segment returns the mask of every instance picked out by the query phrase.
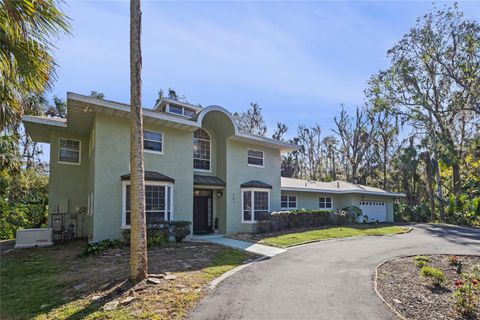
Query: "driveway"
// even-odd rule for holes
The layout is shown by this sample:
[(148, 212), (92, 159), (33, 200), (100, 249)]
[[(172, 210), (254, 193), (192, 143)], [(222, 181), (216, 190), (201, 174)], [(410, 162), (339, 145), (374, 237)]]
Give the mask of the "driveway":
[(191, 319), (315, 319), (396, 319), (375, 294), (372, 280), (375, 267), (384, 260), (402, 255), (447, 253), (446, 254), (480, 254), (480, 230), (453, 226), (424, 224), (415, 226), (410, 233), (391, 236), (374, 236), (358, 238), (331, 240), (291, 248), (284, 253), (246, 268), (223, 281), (189, 314)]

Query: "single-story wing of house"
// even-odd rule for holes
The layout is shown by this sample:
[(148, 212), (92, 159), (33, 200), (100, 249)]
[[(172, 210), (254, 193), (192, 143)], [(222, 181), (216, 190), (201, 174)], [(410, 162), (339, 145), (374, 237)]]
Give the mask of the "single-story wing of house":
[[(144, 130), (143, 134), (144, 150), (146, 219), (149, 226), (160, 224), (166, 220), (183, 220), (192, 222), (192, 233), (203, 234), (217, 231), (221, 233), (251, 232), (259, 214), (294, 208), (319, 209), (333, 209), (353, 205), (358, 206), (374, 219), (381, 221), (393, 221), (393, 199), (403, 195), (341, 181), (327, 183), (281, 178), (282, 154), (297, 150), (297, 145), (241, 132), (230, 112), (219, 106), (204, 107), (163, 98), (153, 109), (143, 109)], [(50, 144), (49, 181), (49, 225), (55, 229), (69, 229), (78, 237), (87, 238), (91, 241), (122, 238), (122, 230), (130, 229), (129, 105), (74, 93), (67, 93), (67, 115), (65, 119), (35, 116), (23, 116), (23, 124), (34, 141)]]
[(395, 199), (406, 196), (402, 193), (390, 192), (377, 188), (342, 181), (322, 182), (281, 177), (281, 204), (282, 210), (305, 209), (317, 209), (334, 210), (348, 207), (355, 206), (361, 209), (363, 214), (368, 216), (369, 221), (390, 222), (394, 222), (393, 205)]

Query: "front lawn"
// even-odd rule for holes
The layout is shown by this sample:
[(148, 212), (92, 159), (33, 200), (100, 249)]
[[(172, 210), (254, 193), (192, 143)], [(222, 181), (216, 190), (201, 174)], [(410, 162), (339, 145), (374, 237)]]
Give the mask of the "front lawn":
[(70, 244), (40, 249), (31, 249), (14, 251), (1, 256), (1, 287), (0, 298), (1, 302), (0, 319), (7, 319), (179, 319), (183, 318), (203, 295), (209, 281), (254, 257), (252, 254), (208, 243), (172, 243), (168, 247), (149, 249), (149, 271), (152, 275), (152, 279), (133, 286), (127, 280), (129, 268), (129, 248), (111, 249), (102, 253), (98, 256), (78, 257), (87, 243), (74, 242)]
[(351, 226), (317, 228), (308, 230), (303, 229), (297, 230), (293, 229), (274, 234), (258, 235), (248, 235), (244, 234), (234, 237), (244, 240), (248, 240), (267, 245), (283, 247), (288, 247), (298, 245), (304, 243), (329, 239), (350, 237), (357, 236), (382, 235), (389, 235), (403, 233), (407, 231), (408, 227), (396, 226), (368, 225), (349, 225)]

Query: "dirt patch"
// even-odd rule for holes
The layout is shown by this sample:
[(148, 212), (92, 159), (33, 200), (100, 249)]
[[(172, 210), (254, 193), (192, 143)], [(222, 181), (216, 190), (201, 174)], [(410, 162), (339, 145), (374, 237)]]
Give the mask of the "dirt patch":
[[(377, 283), (377, 288), (380, 295), (398, 312), (407, 319), (431, 320), (446, 319), (466, 319), (455, 309), (455, 301), (453, 294), (455, 287), (455, 281), (461, 278), (457, 273), (457, 267), (451, 263), (451, 255), (434, 255), (428, 256), (429, 260), (428, 265), (442, 270), (447, 278), (446, 282), (440, 286), (433, 286), (420, 277), (420, 269), (415, 264), (414, 257), (404, 257), (392, 260), (385, 263), (378, 268)], [(480, 256), (459, 256), (462, 266), (463, 272), (469, 272), (473, 266), (480, 264)], [(480, 318), (480, 306), (476, 312), (476, 319)]]
[[(252, 254), (209, 243), (192, 242), (172, 243), (166, 247), (149, 249), (148, 256), (150, 279), (134, 285), (128, 281), (129, 267), (129, 248), (110, 249), (97, 256), (82, 257), (81, 255), (87, 243), (83, 241), (76, 241), (69, 244), (45, 248), (12, 251), (4, 256), (7, 268), (2, 263), (2, 278), (9, 275), (3, 273), (8, 269), (12, 280), (10, 285), (1, 290), (11, 290), (12, 301), (7, 301), (13, 305), (2, 307), (2, 318), (9, 319), (33, 318), (38, 319), (135, 319), (139, 318), (154, 319), (182, 319), (205, 293), (211, 280), (226, 271), (257, 256)], [(56, 283), (55, 289), (60, 299), (42, 301), (40, 297), (34, 302), (22, 298), (22, 293), (15, 286), (15, 277), (25, 277), (20, 273), (16, 274), (14, 266), (27, 260), (34, 264), (40, 265), (39, 257), (45, 258), (60, 267), (53, 277), (44, 281)], [(41, 293), (41, 283), (38, 288), (33, 283), (28, 291)], [(14, 309), (17, 301), (25, 301), (22, 309)]]

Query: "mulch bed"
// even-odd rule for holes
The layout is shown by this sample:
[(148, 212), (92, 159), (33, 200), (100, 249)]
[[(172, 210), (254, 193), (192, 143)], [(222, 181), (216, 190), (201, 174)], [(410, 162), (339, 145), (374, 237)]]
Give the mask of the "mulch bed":
[[(455, 280), (460, 279), (455, 267), (450, 260), (451, 255), (432, 255), (428, 257), (432, 260), (427, 264), (433, 267), (441, 269), (445, 274), (447, 281), (440, 287), (433, 287), (420, 277), (419, 270), (415, 265), (414, 257), (404, 257), (389, 261), (378, 267), (377, 288), (381, 296), (398, 312), (407, 319), (437, 320), (440, 319), (466, 319), (455, 308), (455, 301), (453, 294), (455, 287)], [(480, 256), (459, 256), (463, 266), (463, 272), (469, 272), (473, 265), (480, 265)], [(475, 314), (477, 315), (470, 319), (480, 319), (480, 306)]]

